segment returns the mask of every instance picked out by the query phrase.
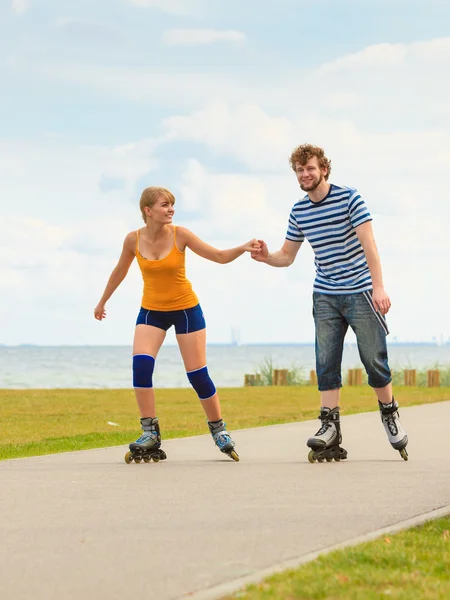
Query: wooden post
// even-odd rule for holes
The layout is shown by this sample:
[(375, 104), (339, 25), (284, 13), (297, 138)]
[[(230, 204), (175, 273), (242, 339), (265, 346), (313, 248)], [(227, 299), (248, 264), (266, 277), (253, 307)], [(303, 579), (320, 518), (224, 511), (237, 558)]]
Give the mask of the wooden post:
[(310, 373), (310, 380), (309, 378), (310, 385), (317, 385), (317, 375), (315, 370), (311, 370)]
[(404, 385), (407, 386), (416, 386), (416, 370), (414, 369), (405, 369), (404, 372)]
[(354, 371), (353, 369), (349, 369), (348, 372), (347, 382), (349, 386), (350, 386), (354, 385), (353, 381), (354, 377)]
[(254, 374), (245, 374), (244, 377), (244, 386), (254, 386), (255, 384), (255, 380), (256, 378)]
[(348, 372), (348, 385), (362, 385), (362, 369), (358, 368), (360, 369), (349, 369)]
[(440, 371), (438, 370), (428, 370), (427, 374), (428, 386), (429, 387), (439, 387), (440, 385)]
[(273, 374), (273, 385), (287, 385), (288, 383), (288, 370), (286, 369), (274, 369)]

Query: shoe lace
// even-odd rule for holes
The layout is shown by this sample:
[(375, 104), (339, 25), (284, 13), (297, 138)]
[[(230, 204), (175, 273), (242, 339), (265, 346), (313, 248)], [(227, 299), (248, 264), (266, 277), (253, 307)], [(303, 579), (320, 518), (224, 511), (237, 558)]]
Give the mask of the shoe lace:
[(156, 435), (151, 432), (144, 432), (138, 439), (136, 442), (137, 444), (142, 443), (144, 443), (148, 441), (153, 440), (156, 438)]
[(392, 413), (392, 414), (385, 416), (385, 422), (391, 433), (391, 434), (395, 436), (398, 432), (396, 421), (396, 413)]
[(331, 427), (331, 423), (327, 420), (323, 420), (320, 429), (317, 431), (316, 436), (322, 435)]
[(221, 432), (219, 433), (214, 435), (215, 441), (219, 446), (223, 446), (230, 442), (231, 438), (230, 437), (227, 433)]

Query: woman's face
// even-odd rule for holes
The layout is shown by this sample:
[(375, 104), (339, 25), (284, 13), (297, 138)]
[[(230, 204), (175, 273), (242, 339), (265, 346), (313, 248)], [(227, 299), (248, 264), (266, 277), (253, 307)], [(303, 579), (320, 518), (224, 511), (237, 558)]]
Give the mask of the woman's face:
[(160, 196), (156, 201), (151, 208), (149, 206), (146, 210), (147, 215), (153, 220), (158, 223), (164, 224), (171, 223), (174, 213), (174, 205), (168, 200), (164, 196)]

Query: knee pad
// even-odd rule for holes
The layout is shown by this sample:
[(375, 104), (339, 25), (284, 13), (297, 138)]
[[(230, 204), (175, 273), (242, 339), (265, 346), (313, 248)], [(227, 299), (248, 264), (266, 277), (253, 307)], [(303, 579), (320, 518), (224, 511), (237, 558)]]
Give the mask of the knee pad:
[(192, 386), (196, 392), (200, 400), (206, 400), (212, 397), (216, 393), (216, 389), (214, 384), (209, 376), (207, 366), (187, 373), (188, 378)]
[(152, 356), (144, 354), (133, 355), (133, 388), (153, 388), (152, 376), (154, 370), (155, 360)]

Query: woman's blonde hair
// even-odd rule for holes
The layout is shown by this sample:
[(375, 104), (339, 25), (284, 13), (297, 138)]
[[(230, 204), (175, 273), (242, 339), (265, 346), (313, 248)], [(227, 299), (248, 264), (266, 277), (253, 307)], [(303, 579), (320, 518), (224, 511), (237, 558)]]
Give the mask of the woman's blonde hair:
[(144, 189), (141, 195), (140, 202), (140, 208), (144, 222), (146, 222), (146, 218), (145, 207), (151, 208), (161, 195), (167, 200), (173, 205), (175, 202), (175, 198), (173, 194), (167, 189), (162, 187), (158, 187), (152, 186)]

